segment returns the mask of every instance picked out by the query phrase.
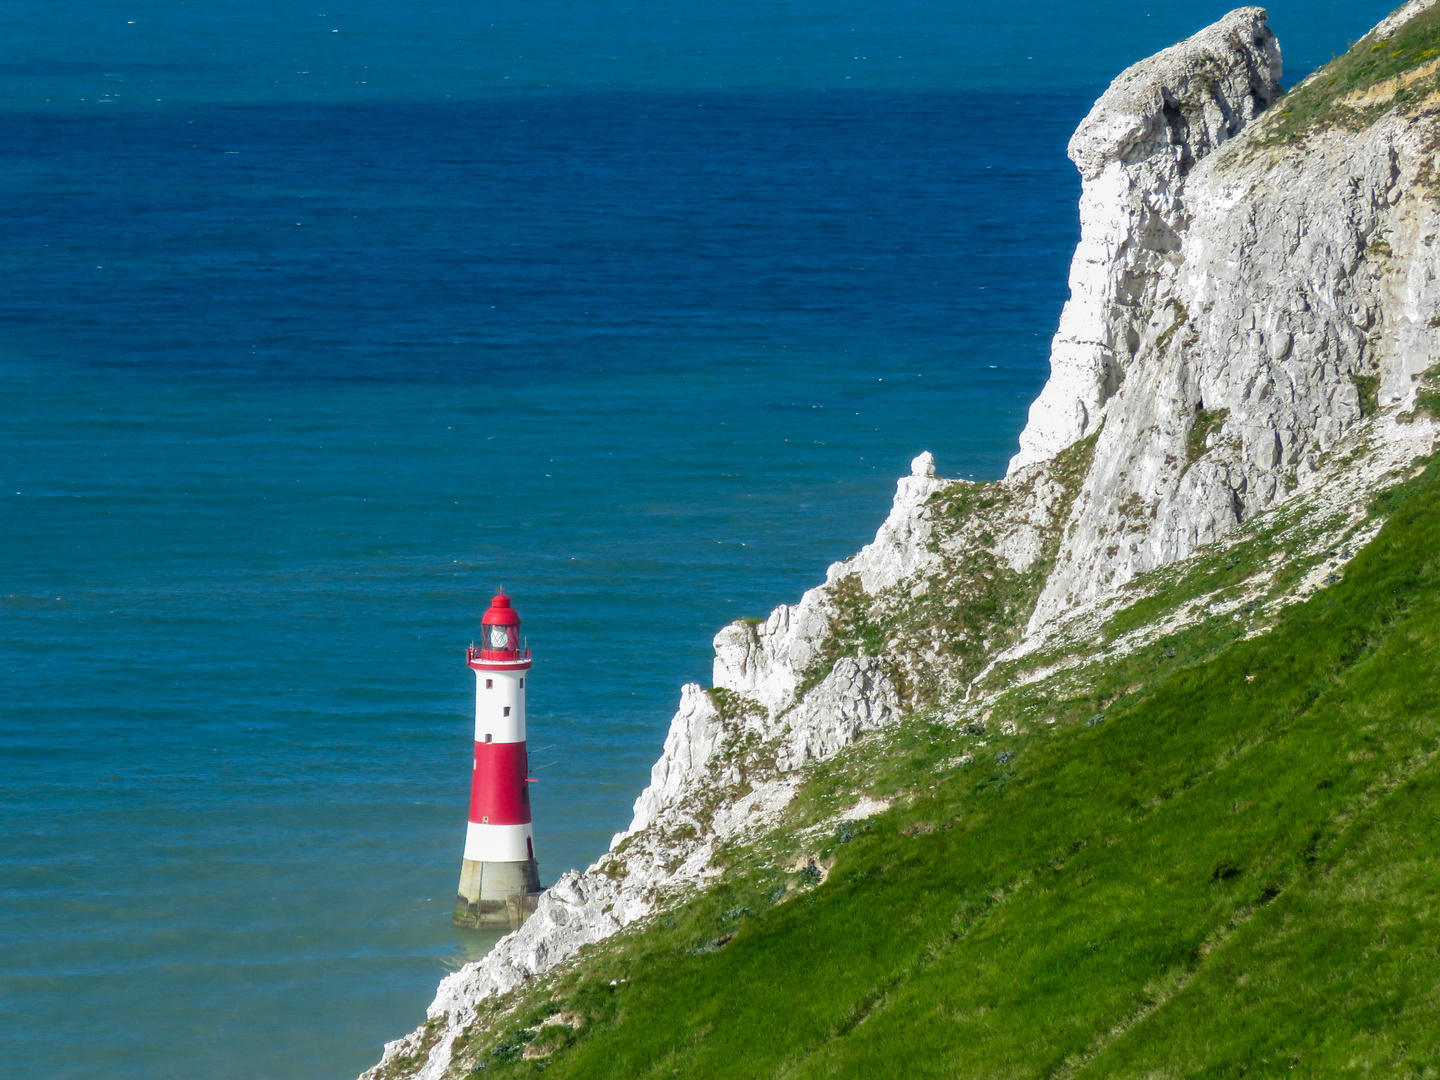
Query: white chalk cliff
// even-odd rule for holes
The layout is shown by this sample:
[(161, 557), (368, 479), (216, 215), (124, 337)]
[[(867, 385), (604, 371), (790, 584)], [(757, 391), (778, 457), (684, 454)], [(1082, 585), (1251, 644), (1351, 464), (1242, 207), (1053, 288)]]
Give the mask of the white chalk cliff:
[[(713, 880), (716, 849), (772, 827), (804, 778), (804, 768), (922, 706), (954, 714), (975, 700), (978, 674), (1071, 626), (1145, 572), (1186, 557), (1284, 502), (1324, 493), (1326, 513), (1360, 513), (1367, 488), (1434, 447), (1437, 425), (1411, 405), (1440, 359), (1440, 90), (1401, 98), (1381, 85), (1356, 98), (1355, 118), (1282, 139), (1272, 132), (1282, 55), (1262, 8), (1240, 8), (1187, 40), (1124, 71), (1098, 101), (1070, 141), (1069, 154), (1082, 174), (1081, 237), (1070, 273), (1070, 296), (1052, 346), (1052, 375), (1034, 405), (1006, 479), (987, 486), (939, 478), (929, 453), (915, 459), (873, 544), (828, 570), (825, 581), (762, 622), (729, 625), (715, 637), (714, 690), (688, 684), (630, 826), (589, 870), (562, 875), (524, 927), (442, 982), (425, 1026), (392, 1044), (368, 1077), (446, 1077), (456, 1039), (474, 1021), (480, 1005)], [(947, 612), (961, 612), (971, 589), (992, 589), (991, 622), (937, 627)], [(1374, 30), (1367, 41), (1384, 39), (1438, 0), (1415, 0)], [(860, 632), (871, 625), (887, 627), (883, 643)]]
[[(1246, 8), (1124, 73), (1096, 104), (1069, 144), (1084, 181), (1081, 242), (1071, 271), (1071, 293), (1052, 352), (1052, 377), (1033, 407), (1011, 470), (1042, 459), (1105, 424), (1057, 564), (1031, 619), (1033, 629), (1073, 605), (1100, 597), (1149, 568), (1180, 559), (1310, 482), (1323, 455), (1364, 418), (1355, 377), (1377, 379), (1380, 407), (1400, 406), (1414, 393), (1416, 377), (1440, 361), (1440, 335), (1432, 321), (1440, 307), (1436, 268), (1437, 205), (1424, 171), (1433, 167), (1434, 106), (1394, 111), (1358, 132), (1344, 125), (1310, 133), (1301, 144), (1271, 144), (1236, 137), (1278, 94), (1280, 53), (1260, 8)], [(1229, 414), (1208, 436), (1210, 451), (1191, 463), (1186, 442), (1200, 411)], [(1430, 4), (1406, 5), (1412, 17)]]

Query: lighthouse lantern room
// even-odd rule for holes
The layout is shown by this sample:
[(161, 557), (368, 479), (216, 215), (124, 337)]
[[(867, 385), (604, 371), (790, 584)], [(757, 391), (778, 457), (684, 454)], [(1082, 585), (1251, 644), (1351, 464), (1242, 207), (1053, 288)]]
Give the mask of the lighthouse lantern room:
[(541, 891), (533, 838), (526, 743), (526, 679), (531, 666), (530, 650), (521, 646), (520, 619), (503, 592), (495, 596), (482, 619), (480, 646), (467, 649), (467, 663), (476, 674), (476, 711), (470, 811), (454, 922), (467, 927), (515, 929), (532, 913)]

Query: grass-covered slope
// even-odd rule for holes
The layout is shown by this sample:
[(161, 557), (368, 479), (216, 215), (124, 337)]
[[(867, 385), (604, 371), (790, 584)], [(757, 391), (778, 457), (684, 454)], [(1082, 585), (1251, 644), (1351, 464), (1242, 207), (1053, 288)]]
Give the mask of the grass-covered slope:
[(1293, 141), (1312, 128), (1333, 126), (1362, 127), (1387, 108), (1417, 102), (1440, 86), (1440, 6), (1432, 7), (1410, 18), (1386, 38), (1368, 35), (1287, 94), (1264, 120), (1261, 141)]
[(1191, 668), (1157, 665), (1155, 678), (1093, 722), (1059, 723), (1005, 743), (1013, 757), (956, 766), (941, 725), (916, 725), (901, 765), (915, 781), (891, 810), (832, 839), (835, 862), (823, 884), (785, 892), (785, 872), (737, 867), (727, 881), (664, 919), (605, 943), (575, 966), (530, 988), (519, 1013), (498, 1002), (457, 1056), (461, 1075), (576, 1077), (861, 1077), (1432, 1076), (1440, 1052), (1440, 770), (1440, 468), (1413, 480), (1379, 537), (1349, 565), (1343, 580), (1285, 612), (1272, 632), (1233, 644)]

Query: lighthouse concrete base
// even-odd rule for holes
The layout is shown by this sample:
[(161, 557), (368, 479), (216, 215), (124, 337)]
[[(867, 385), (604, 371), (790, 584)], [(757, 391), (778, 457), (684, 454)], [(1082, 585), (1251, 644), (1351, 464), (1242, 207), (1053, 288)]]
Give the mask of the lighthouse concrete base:
[(487, 929), (517, 929), (534, 912), (537, 901), (543, 891), (540, 885), (538, 864), (534, 858), (518, 862), (484, 862), (464, 859), (453, 920), (459, 926)]

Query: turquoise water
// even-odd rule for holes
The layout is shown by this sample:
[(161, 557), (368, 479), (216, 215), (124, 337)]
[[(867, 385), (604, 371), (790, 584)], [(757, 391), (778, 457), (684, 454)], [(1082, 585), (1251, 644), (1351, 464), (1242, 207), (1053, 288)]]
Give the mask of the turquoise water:
[[(930, 448), (945, 475), (998, 476), (1041, 381), (1074, 238), (1077, 184), (1062, 147), (1111, 73), (1223, 13), (1221, 6), (1054, 2), (1014, 12), (966, 5), (547, 4), (325, 5), (10, 2), (0, 12), (0, 201), (8, 240), (0, 251), (0, 574), (0, 1036), (6, 1077), (349, 1077), (418, 1020), (442, 972), (490, 943), (448, 924), (464, 829), (472, 697), (461, 653), (495, 586), (514, 595), (537, 658), (531, 697), (537, 850), (545, 877), (588, 863), (627, 822), (684, 680), (707, 680), (714, 629), (792, 599), (871, 536), (911, 455)], [(1365, 31), (1385, 5), (1272, 6), (1293, 77)]]

